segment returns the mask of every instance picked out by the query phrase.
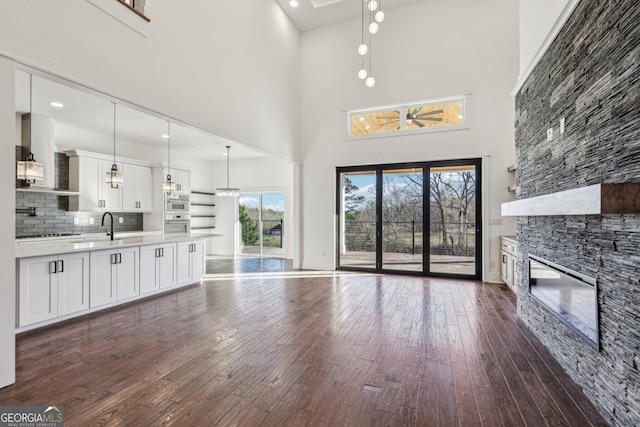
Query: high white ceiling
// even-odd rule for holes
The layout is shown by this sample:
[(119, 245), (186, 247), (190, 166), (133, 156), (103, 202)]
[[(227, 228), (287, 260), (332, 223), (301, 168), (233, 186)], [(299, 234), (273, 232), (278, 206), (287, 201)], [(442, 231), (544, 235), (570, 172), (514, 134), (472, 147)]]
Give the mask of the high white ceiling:
[[(298, 6), (294, 7), (290, 5), (290, 0), (276, 0), (281, 7), (300, 31), (305, 31), (361, 17), (362, 11), (362, 0), (297, 0)], [(428, 0), (377, 0), (380, 5), (381, 10), (385, 11), (391, 9), (398, 8)], [(314, 4), (318, 6), (314, 8)]]
[[(109, 98), (86, 89), (55, 81), (37, 75), (33, 75), (33, 95), (30, 108), (30, 90), (29, 73), (22, 70), (16, 70), (16, 112), (23, 113), (32, 112), (54, 118), (56, 124), (61, 124), (60, 129), (56, 128), (56, 134), (71, 142), (87, 137), (87, 131), (113, 137), (113, 104)], [(172, 120), (171, 125), (171, 151), (179, 150), (192, 157), (211, 160), (225, 159), (226, 145), (231, 145), (231, 159), (263, 157), (264, 155), (236, 142)], [(118, 140), (126, 140), (156, 147), (167, 148), (167, 139), (161, 136), (168, 133), (167, 119), (152, 113), (118, 101), (116, 108), (116, 127)], [(53, 100), (64, 104), (64, 108), (57, 108), (50, 105)]]

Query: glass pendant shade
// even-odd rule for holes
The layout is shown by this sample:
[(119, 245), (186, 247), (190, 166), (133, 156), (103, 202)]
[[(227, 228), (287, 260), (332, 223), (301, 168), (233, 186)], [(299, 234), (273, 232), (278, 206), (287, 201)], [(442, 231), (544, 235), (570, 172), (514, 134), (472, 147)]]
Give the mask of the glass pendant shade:
[(124, 184), (123, 174), (118, 169), (117, 165), (114, 163), (111, 168), (111, 170), (106, 173), (106, 183), (111, 185), (111, 188), (118, 188), (119, 186)]
[(374, 11), (378, 8), (378, 4), (376, 0), (370, 0), (368, 4), (368, 8), (370, 11)]
[(365, 85), (368, 87), (373, 87), (375, 84), (375, 78), (371, 76), (365, 80)]
[(165, 181), (163, 181), (162, 188), (163, 192), (168, 193), (172, 193), (170, 192), (176, 191), (177, 187), (176, 183), (172, 180), (172, 178), (170, 174), (168, 174)]
[(216, 191), (216, 196), (229, 197), (238, 197), (239, 195), (240, 190), (237, 188), (217, 188)]
[(369, 31), (371, 34), (375, 34), (378, 32), (379, 28), (379, 26), (377, 22), (372, 22), (369, 26)]
[(27, 160), (23, 161), (18, 161), (16, 166), (16, 179), (24, 180), (28, 183), (34, 183), (38, 180), (43, 180), (43, 165), (35, 161), (33, 153), (30, 152), (27, 157)]
[(367, 73), (368, 74), (366, 69), (363, 68), (358, 71), (358, 75), (359, 79), (363, 80), (367, 77)]
[(377, 11), (374, 18), (376, 22), (380, 23), (384, 21), (385, 17), (385, 15), (383, 11)]
[(368, 50), (368, 49), (367, 45), (363, 43), (364, 44), (359, 45), (358, 49), (358, 53), (363, 56), (367, 54)]

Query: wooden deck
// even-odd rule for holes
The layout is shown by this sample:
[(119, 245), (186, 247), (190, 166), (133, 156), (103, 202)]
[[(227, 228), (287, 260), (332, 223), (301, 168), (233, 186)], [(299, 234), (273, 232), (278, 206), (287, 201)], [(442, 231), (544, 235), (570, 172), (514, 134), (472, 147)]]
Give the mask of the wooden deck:
[(197, 285), (17, 337), (17, 384), (0, 390), (0, 405), (63, 405), (67, 426), (206, 426), (223, 425), (258, 426), (362, 426), (385, 425), (430, 426), (487, 426), (606, 425), (594, 408), (536, 338), (517, 319), (513, 294), (503, 286), (468, 281), (353, 273), (287, 271), (231, 277), (222, 275)]
[[(431, 255), (430, 263), (430, 267), (431, 272), (465, 275), (475, 275), (475, 257), (470, 257), (443, 255)], [(393, 253), (385, 252), (383, 255), (383, 268), (389, 270), (416, 271), (423, 272), (423, 254), (418, 254), (414, 255), (406, 253)], [(345, 254), (340, 254), (340, 265), (344, 267), (363, 268), (375, 268), (375, 252), (354, 251), (350, 251)]]

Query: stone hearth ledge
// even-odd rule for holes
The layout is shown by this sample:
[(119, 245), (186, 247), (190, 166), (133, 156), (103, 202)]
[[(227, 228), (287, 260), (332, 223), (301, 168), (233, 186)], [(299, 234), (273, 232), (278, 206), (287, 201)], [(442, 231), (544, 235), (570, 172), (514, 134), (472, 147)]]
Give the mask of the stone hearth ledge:
[(624, 214), (631, 214), (640, 213), (640, 183), (620, 183), (616, 184), (597, 184), (579, 188), (503, 203), (501, 207), (501, 216), (548, 216), (581, 215)]

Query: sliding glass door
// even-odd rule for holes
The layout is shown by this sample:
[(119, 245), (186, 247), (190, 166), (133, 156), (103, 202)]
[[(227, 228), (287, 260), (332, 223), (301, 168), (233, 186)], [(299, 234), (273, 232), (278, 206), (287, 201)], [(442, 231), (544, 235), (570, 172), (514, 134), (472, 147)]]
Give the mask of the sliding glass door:
[(382, 207), (382, 269), (419, 272), (423, 272), (423, 168), (410, 168), (408, 169), (391, 169), (382, 171), (382, 191), (381, 195)]
[(474, 164), (444, 166), (430, 166), (429, 171), (430, 190), (429, 205), (430, 220), (429, 225), (430, 236), (429, 255), (429, 271), (433, 273), (442, 273), (464, 275), (474, 275), (478, 267), (476, 258), (478, 224), (476, 220), (478, 200), (476, 196), (478, 173)]
[(284, 257), (284, 246), (283, 242), (285, 230), (284, 215), (284, 207), (285, 199), (283, 193), (257, 193), (253, 194), (241, 194), (239, 198), (239, 218), (241, 225), (241, 238), (240, 253), (244, 255), (256, 255), (261, 256)]
[(338, 268), (382, 272), (392, 272), (454, 277), (481, 278), (480, 159), (338, 168), (337, 213), (339, 219), (338, 236)]
[(341, 266), (359, 269), (377, 269), (377, 247), (376, 194), (376, 171), (355, 170), (340, 174), (340, 187), (339, 192), (341, 200), (342, 210), (340, 217), (340, 240)]

